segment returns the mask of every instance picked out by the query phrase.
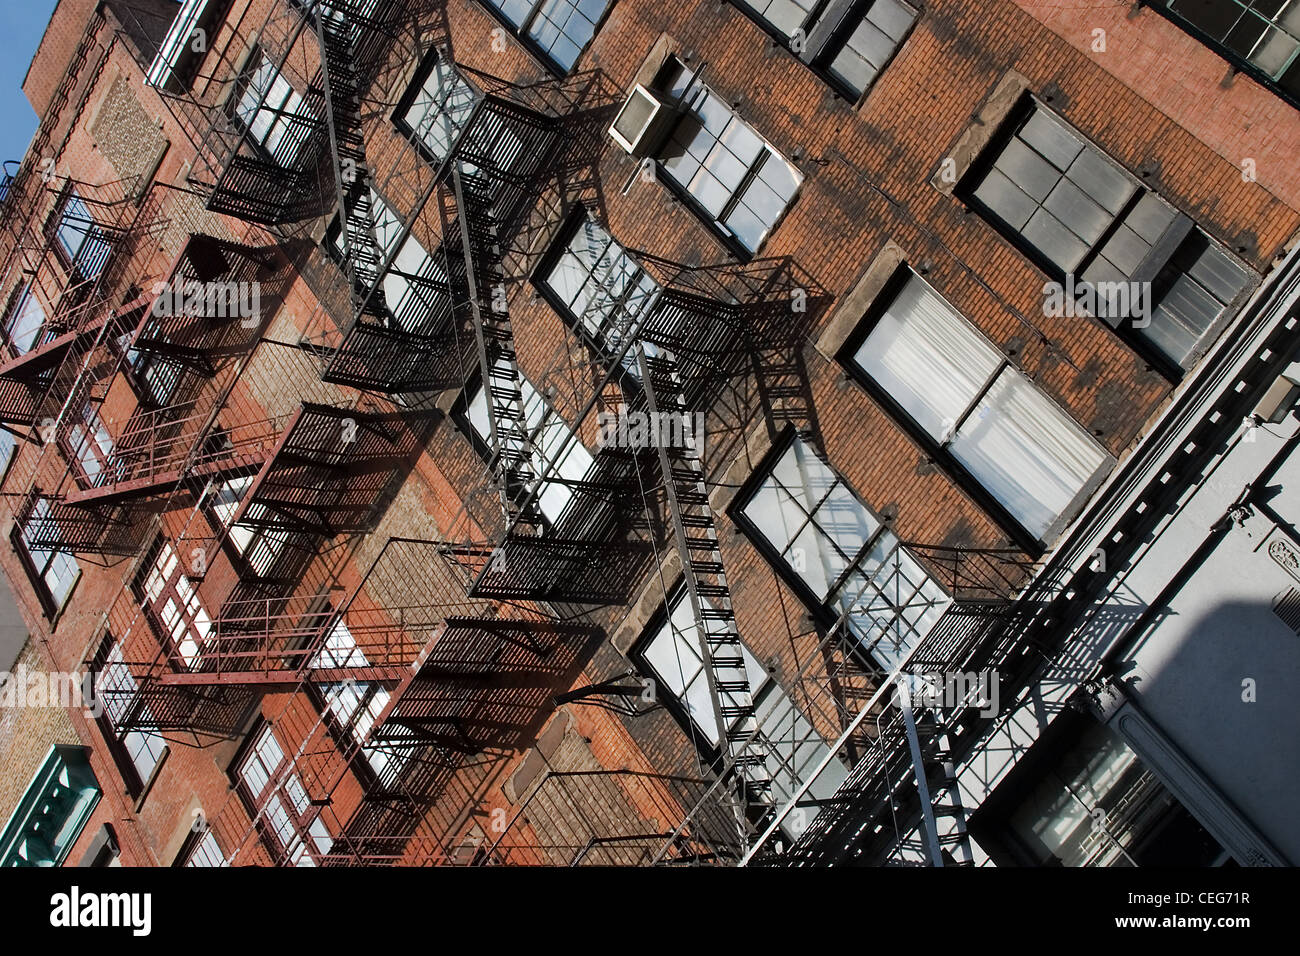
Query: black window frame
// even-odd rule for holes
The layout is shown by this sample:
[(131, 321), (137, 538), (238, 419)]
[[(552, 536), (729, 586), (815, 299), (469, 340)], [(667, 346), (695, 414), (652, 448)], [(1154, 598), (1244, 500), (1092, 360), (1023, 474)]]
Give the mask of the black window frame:
[(1136, 0), (1136, 6), (1150, 9), (1199, 42), (1229, 64), (1233, 71), (1244, 73), (1288, 104), (1300, 111), (1300, 93), (1288, 91), (1262, 69), (1232, 50), (1226, 45), (1168, 7), (1169, 0), (1163, 3), (1158, 0)]
[[(260, 43), (255, 43), (240, 68), (227, 99), (221, 109), (240, 134), (241, 142), (247, 142), (263, 161), (287, 172), (299, 171), (313, 164), (313, 141), (318, 141), (326, 135), (324, 118), (308, 99), (314, 92), (309, 83), (300, 90), (285, 73), (286, 61), (277, 65)], [(263, 61), (275, 71), (271, 83), (281, 79), (289, 89), (291, 96), (297, 96), (300, 111), (285, 110), (280, 107), (269, 108), (266, 95), (259, 96), (255, 116), (265, 110), (276, 116), (263, 139), (258, 137), (251, 124), (238, 115), (242, 97), (252, 84)], [(282, 160), (265, 144), (278, 124), (287, 130), (293, 130), (296, 120), (305, 121), (311, 119), (320, 127), (305, 134), (292, 152), (290, 163)]]
[(1052, 281), (1064, 284), (1067, 273), (1057, 264), (975, 195), (975, 191), (1015, 136), (1036, 111), (1041, 110), (1083, 142), (1085, 149), (1092, 149), (1119, 168), (1137, 188), (1084, 256), (1073, 273), (1077, 282), (1081, 282), (1084, 270), (1096, 260), (1108, 241), (1124, 223), (1129, 212), (1149, 193), (1174, 208), (1175, 224), (1183, 224), (1184, 233), (1168, 254), (1161, 268), (1152, 277), (1152, 312), (1158, 299), (1155, 279), (1163, 274), (1178, 251), (1198, 233), (1248, 274), (1249, 283), (1202, 335), (1185, 368), (1170, 359), (1144, 333), (1125, 320), (1113, 327), (1098, 315), (1090, 317), (1115, 335), (1150, 367), (1171, 384), (1178, 384), (1211, 347), (1228, 323), (1258, 286), (1260, 278), (1257, 271), (1233, 257), (1225, 245), (1218, 242), (1195, 221), (1146, 184), (1122, 163), (1045, 102), (1026, 90), (958, 181), (953, 191), (955, 197)]
[[(878, 81), (911, 37), (926, 11), (922, 5), (914, 0), (897, 0), (916, 12), (911, 24), (880, 66), (872, 80), (860, 93), (830, 72), (830, 63), (843, 47), (876, 0), (819, 0), (800, 28), (814, 24), (823, 16), (834, 22), (834, 27), (828, 25), (815, 52), (808, 47), (801, 51), (795, 50), (791, 45), (789, 36), (742, 0), (729, 0), (730, 5), (754, 23), (827, 85), (834, 95), (856, 108), (865, 102)], [(810, 44), (819, 37), (817, 30), (806, 34), (805, 42)]]
[[(968, 818), (967, 825), (970, 834), (997, 866), (1012, 866), (1061, 867), (1061, 862), (1041, 862), (1013, 831), (1012, 818), (1039, 787), (1058, 771), (1063, 761), (1075, 751), (1091, 729), (1109, 726), (1086, 712), (1086, 707), (1066, 706), (1047, 726), (1019, 760), (1013, 765)], [(1174, 800), (1165, 813), (1181, 811), (1187, 814), (1213, 839), (1213, 835), (1196, 817), (1173, 789), (1164, 784), (1164, 789)], [(1150, 771), (1150, 766), (1143, 754), (1130, 746), (1139, 763)], [(1135, 845), (1124, 850), (1137, 850)]]
[[(483, 387), (481, 371), (475, 371), (468, 379), (448, 413), (458, 430), (469, 442), (473, 450), (482, 460), (490, 475), (493, 451), (487, 441), (480, 436), (469, 417), (469, 407), (471, 396), (475, 396)], [(549, 400), (528, 381), (545, 409), (539, 427), (529, 431), (529, 442), (536, 450), (536, 441), (546, 423), (547, 416), (553, 415), (575, 435), (574, 440), (586, 449), (585, 443)], [(554, 521), (540, 507), (540, 499), (546, 488), (539, 486), (532, 496), (532, 504), (536, 512), (536, 523), (540, 525), (544, 535), (549, 535), (561, 524), (564, 517), (564, 508)], [(521, 505), (530, 497), (527, 489), (521, 488), (515, 499), (515, 505)], [(599, 460), (587, 448), (587, 453), (594, 461)], [(521, 370), (520, 376), (526, 379)]]
[[(628, 283), (628, 289), (633, 290), (642, 277), (649, 277), (662, 291), (663, 287), (635, 254), (620, 242), (607, 227), (580, 202), (575, 202), (566, 213), (561, 225), (539, 260), (529, 279), (535, 291), (556, 313), (574, 333), (588, 350), (608, 367), (612, 356), (606, 343), (600, 340), (554, 291), (549, 282), (549, 277), (568, 249), (569, 244), (586, 221), (592, 221), (609, 235), (611, 242), (618, 246), (624, 256), (638, 266), (638, 274), (635, 280)], [(631, 394), (639, 394), (644, 390), (641, 381), (627, 366), (620, 366), (620, 384)], [(620, 301), (620, 310), (626, 301), (626, 294)], [(640, 317), (643, 322), (649, 311)]]
[(595, 41), (617, 0), (605, 0), (605, 7), (600, 17), (594, 24), (591, 37), (583, 44), (575, 58), (573, 66), (566, 69), (537, 43), (527, 32), (536, 20), (546, 0), (534, 0), (529, 14), (518, 27), (508, 20), (503, 12), (488, 0), (477, 0), (477, 5), (496, 21), (540, 64), (555, 77), (562, 78), (572, 75), (578, 68), (579, 63)]
[[(1052, 542), (1039, 540), (942, 444), (921, 427), (898, 401), (859, 366), (854, 356), (912, 277), (925, 279), (904, 261), (897, 266), (835, 356), (836, 361), (865, 392), (890, 415), (931, 461), (1007, 534), (1012, 543), (1036, 560), (1044, 555)], [(1084, 502), (1114, 469), (1114, 456), (1107, 450), (1112, 468), (1098, 470), (1081, 490), (1078, 501)], [(1002, 364), (985, 388), (985, 393), (1009, 366), (1034, 381), (1003, 351)], [(1062, 514), (1070, 514), (1067, 523), (1082, 509), (1082, 504)], [(967, 418), (978, 404), (983, 391), (967, 412)], [(1075, 419), (1080, 428), (1088, 430)]]
[[(795, 166), (800, 178), (792, 195), (754, 250), (748, 249), (739, 239), (719, 226), (717, 217), (710, 213), (696, 197), (666, 169), (661, 155), (679, 126), (690, 114), (684, 110), (665, 136), (664, 141), (648, 158), (654, 165), (654, 179), (660, 183), (703, 224), (706, 232), (740, 263), (748, 263), (757, 258), (801, 198), (808, 177)], [(712, 95), (725, 102), (714, 89), (702, 80), (702, 68), (692, 72), (687, 64), (675, 55), (669, 55), (659, 67), (650, 85), (657, 94), (680, 107), (686, 101), (671, 96), (667, 91), (666, 80), (677, 63), (685, 76), (691, 77), (691, 83), (698, 83)], [(764, 143), (766, 148), (782, 162), (793, 167), (794, 163), (748, 120), (737, 114), (733, 113)], [(752, 165), (729, 197), (722, 214), (734, 206), (743, 190), (757, 175), (757, 166)]]
[[(725, 765), (725, 754), (721, 744), (714, 744), (710, 736), (689, 713), (681, 695), (672, 691), (646, 655), (646, 650), (670, 620), (673, 610), (680, 602), (689, 600), (684, 579), (679, 576), (673, 586), (666, 589), (665, 597), (628, 650), (628, 658), (640, 674), (655, 685), (654, 699), (678, 725), (693, 745), (701, 765), (707, 767), (715, 774), (721, 773)], [(798, 702), (778, 679), (778, 673), (773, 661), (762, 661), (742, 638), (745, 649), (763, 669), (764, 679), (758, 687), (751, 686), (750, 690), (756, 713), (762, 714), (765, 705), (774, 694), (781, 694), (789, 706), (817, 735), (831, 754), (835, 754), (834, 741), (823, 738)], [(763, 739), (769, 742), (773, 740), (771, 733), (758, 724)], [(763, 819), (763, 811), (751, 809), (753, 820)], [(851, 653), (860, 657), (860, 649), (855, 644)], [(701, 668), (707, 668), (707, 664), (701, 659)], [(790, 837), (783, 822), (782, 830)]]
[(685, 593), (685, 581), (679, 576), (674, 584), (665, 591), (666, 595), (630, 648), (628, 655), (640, 673), (655, 683), (655, 702), (662, 705), (694, 745), (701, 762), (717, 774), (723, 767), (723, 751), (698, 724), (687, 710), (679, 695), (669, 692), (663, 680), (646, 656), (646, 650), (670, 618), (674, 603), (680, 600), (690, 600)]
[(31, 519), (38, 500), (33, 500), (22, 516), (22, 520), (15, 520), (10, 535), (11, 545), (22, 566), (45, 617), (53, 624), (58, 620), (71, 601), (85, 574), (73, 552), (56, 549), (38, 549), (52, 555), (63, 554), (69, 556), (77, 567), (77, 573), (61, 602), (56, 600), (44, 576), (49, 567), (48, 562), (44, 568), (38, 568), (25, 539), (24, 532)]
[[(88, 199), (76, 188), (76, 183), (69, 179), (61, 189), (51, 215), (47, 221), (46, 232), (57, 259), (66, 273), (70, 285), (90, 284), (106, 271), (115, 251), (113, 242), (105, 226), (95, 217), (92, 206), (102, 204)], [(64, 227), (69, 225), (83, 235), (75, 251), (68, 249), (62, 234)], [(84, 226), (76, 226), (77, 219), (70, 217), (68, 208), (74, 201), (80, 204), (87, 214)], [(103, 245), (102, 257), (96, 266), (94, 253), (87, 248), (93, 244)], [(70, 304), (75, 304), (84, 297), (79, 295), (73, 297)], [(95, 267), (92, 272), (85, 271), (88, 264)]]
[[(123, 740), (109, 714), (107, 702), (101, 700), (101, 712), (94, 721), (105, 740), (106, 746), (122, 779), (127, 795), (133, 800), (139, 800), (144, 794), (147, 787), (167, 758), (171, 746), (164, 741), (163, 750), (155, 763), (154, 770), (148, 779), (142, 777)], [(92, 669), (96, 676), (96, 693), (102, 694), (98, 677), (108, 665), (108, 657), (120, 641), (110, 631), (106, 631), (92, 659)], [(140, 682), (136, 681), (138, 695)], [(121, 666), (129, 668), (124, 661)]]
[[(822, 460), (865, 510), (877, 519), (880, 526), (860, 547), (852, 562), (847, 565), (841, 579), (857, 568), (883, 533), (894, 533), (892, 521), (870, 506), (853, 485), (832, 466), (820, 445), (802, 433), (792, 424), (788, 424), (743, 482), (726, 510), (727, 516), (769, 566), (799, 599), (820, 636), (824, 636), (834, 626), (840, 615), (831, 605), (819, 598), (805, 580), (776, 549), (768, 538), (746, 514), (745, 509), (765, 480), (773, 473), (776, 464), (797, 438), (803, 440)], [(852, 639), (845, 644), (857, 662), (868, 672), (883, 681), (889, 673), (858, 640)], [(947, 594), (948, 590), (919, 556), (912, 554), (912, 560)], [(837, 594), (838, 586), (831, 586), (829, 595)]]
[[(426, 51), (417, 65), (390, 116), (391, 121), (398, 134), (410, 144), (432, 169), (441, 170), (451, 161), (461, 140), (473, 124), (478, 105), (481, 101), (481, 93), (460, 74), (459, 68), (454, 59), (448, 59), (451, 69), (475, 96), (477, 101), (463, 127), (456, 132), (455, 140), (449, 144), (448, 156), (442, 159), (438, 158), (406, 117), (429, 76), (438, 63), (444, 59), (443, 52), (435, 46)], [(382, 193), (376, 183), (376, 191)]]
[[(147, 83), (153, 62), (145, 66), (146, 84), (154, 86), (162, 95), (190, 93), (200, 74), (203, 66), (213, 48), (212, 39), (220, 30), (225, 21), (233, 0), (208, 0), (204, 8), (196, 19), (189, 34), (180, 44), (180, 52), (175, 61), (167, 67), (167, 76), (155, 84)], [(208, 40), (207, 49), (201, 53), (193, 50), (194, 30), (203, 30)], [(178, 7), (176, 15), (181, 12)]]

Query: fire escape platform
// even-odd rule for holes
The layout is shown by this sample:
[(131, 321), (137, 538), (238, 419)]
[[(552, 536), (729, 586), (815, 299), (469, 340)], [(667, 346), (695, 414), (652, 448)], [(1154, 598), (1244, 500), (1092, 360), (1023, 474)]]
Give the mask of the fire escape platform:
[(421, 445), (418, 434), (411, 430), (409, 413), (362, 412), (305, 402), (294, 415), (261, 467), (234, 517), (234, 523), (296, 531), (309, 530), (330, 536), (366, 530), (373, 519), (379, 497), (399, 468), (410, 461)]
[(30, 381), (37, 379), (57, 368), (75, 344), (92, 342), (108, 322), (112, 321), (118, 327), (109, 331), (110, 336), (133, 331), (152, 302), (152, 296), (139, 298), (120, 310), (101, 308), (89, 319), (26, 352), (0, 365), (0, 378)]
[(227, 670), (217, 674), (201, 672), (164, 673), (154, 678), (162, 686), (208, 686), (213, 684), (289, 688), (295, 687), (309, 677), (313, 683), (372, 682), (400, 683), (410, 676), (410, 667), (394, 665), (383, 666), (314, 668), (308, 672), (298, 669)]
[(116, 504), (128, 500), (159, 494), (173, 488), (183, 480), (196, 479), (200, 480), (237, 478), (256, 473), (266, 460), (262, 454), (231, 455), (231, 456), (183, 467), (183, 463), (175, 467), (107, 485), (75, 490), (64, 496), (67, 504)]

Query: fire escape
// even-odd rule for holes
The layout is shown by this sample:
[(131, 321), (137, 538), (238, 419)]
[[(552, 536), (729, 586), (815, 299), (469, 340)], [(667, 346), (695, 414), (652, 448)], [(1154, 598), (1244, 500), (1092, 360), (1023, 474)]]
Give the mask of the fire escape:
[[(263, 67), (234, 71), (237, 42), (209, 57), (236, 78), (168, 97), (197, 145), (209, 209), (295, 235), (332, 211), (327, 239), (343, 289), (299, 343), (325, 386), (320, 399), (268, 417), (239, 388), (243, 360), (204, 403), (144, 409), (119, 441), (118, 459), (92, 486), (68, 490), (62, 508), (115, 507), (173, 490), (194, 506), (163, 538), (181, 561), (194, 544), (222, 558), (161, 581), (159, 550), (147, 551), (108, 619), (135, 681), (120, 729), (234, 731), (260, 695), (297, 691), (266, 722), (285, 755), (272, 786), (301, 792), (328, 834), (298, 856), (267, 832), (275, 795), (242, 794), (212, 816), (223, 849), (234, 862), (452, 862), (484, 790), (470, 778), (473, 756), (526, 750), (560, 687), (572, 687), (589, 633), (553, 610), (622, 605), (663, 543), (677, 554), (723, 755), (711, 778), (666, 780), (629, 771), (549, 771), (518, 805), (504, 830), (482, 835), (466, 862), (712, 862), (818, 859), (862, 842), (862, 827), (915, 792), (933, 817), (955, 822), (934, 838), (960, 850), (960, 811), (945, 794), (960, 727), (890, 701), (892, 685), (865, 670), (843, 619), (790, 684), (818, 728), (840, 734), (830, 751), (852, 771), (834, 795), (810, 798), (812, 779), (790, 798), (773, 793), (773, 754), (760, 725), (710, 498), (715, 478), (697, 445), (599, 449), (581, 479), (560, 471), (589, 415), (614, 403), (658, 417), (705, 411), (724, 383), (754, 374), (768, 418), (807, 419), (812, 409), (800, 405), (798, 350), (817, 309), (792, 310), (793, 293), (812, 287), (787, 260), (698, 268), (642, 257), (657, 286), (650, 303), (628, 304), (559, 445), (541, 441), (531, 421), (510, 308), (511, 250), (538, 202), (537, 184), (573, 120), (551, 99), (456, 65), (443, 45), (444, 84), (466, 98), (439, 104), (449, 134), (441, 151), (411, 143), (420, 163), (394, 162), (381, 182), (368, 151), (371, 123), (394, 112), (398, 74), (431, 54), (415, 4), (278, 1), (256, 36)], [(420, 399), (476, 383), (485, 401), (487, 477), (455, 518), (425, 539), (387, 539), (361, 578), (346, 569), (421, 447)], [(952, 571), (951, 594), (963, 595), (913, 658), (950, 662), (978, 644), (1020, 578), (993, 557), (931, 553), (926, 563)], [(201, 322), (163, 328), (144, 314), (130, 325), (134, 350), (201, 370), (228, 344)], [(338, 704), (341, 686), (365, 687), (371, 707), (364, 718)], [(242, 493), (218, 522), (212, 494), (237, 484)], [(176, 618), (150, 592), (167, 589), (192, 605)], [(278, 133), (262, 137), (256, 127), (272, 98)], [(543, 496), (562, 486), (567, 503), (547, 513)], [(345, 388), (394, 399), (339, 402)], [(296, 101), (266, 77), (298, 80)], [(273, 560), (249, 557), (273, 542)], [(600, 820), (602, 806), (629, 807)]]

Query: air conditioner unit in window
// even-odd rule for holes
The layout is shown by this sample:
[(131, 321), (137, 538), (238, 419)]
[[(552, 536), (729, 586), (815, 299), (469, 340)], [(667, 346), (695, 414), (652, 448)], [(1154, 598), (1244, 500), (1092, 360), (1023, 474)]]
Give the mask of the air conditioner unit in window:
[(638, 83), (632, 90), (609, 130), (611, 137), (629, 154), (640, 157), (648, 156), (657, 150), (670, 131), (681, 112), (679, 108), (664, 99), (658, 93)]

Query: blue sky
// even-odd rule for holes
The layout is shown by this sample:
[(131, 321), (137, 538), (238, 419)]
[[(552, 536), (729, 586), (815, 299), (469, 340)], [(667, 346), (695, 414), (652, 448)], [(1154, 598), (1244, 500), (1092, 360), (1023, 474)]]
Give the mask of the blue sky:
[(0, 0), (0, 160), (21, 159), (39, 121), (20, 88), (33, 55), (56, 4), (56, 0)]

